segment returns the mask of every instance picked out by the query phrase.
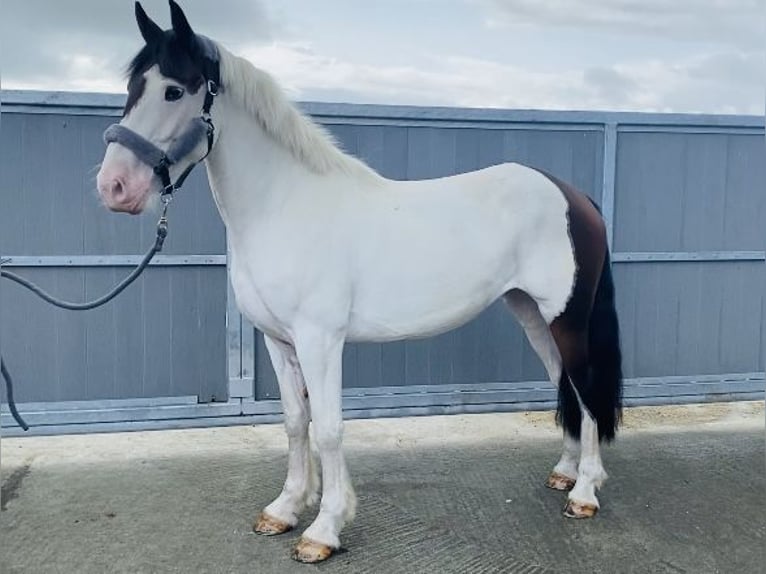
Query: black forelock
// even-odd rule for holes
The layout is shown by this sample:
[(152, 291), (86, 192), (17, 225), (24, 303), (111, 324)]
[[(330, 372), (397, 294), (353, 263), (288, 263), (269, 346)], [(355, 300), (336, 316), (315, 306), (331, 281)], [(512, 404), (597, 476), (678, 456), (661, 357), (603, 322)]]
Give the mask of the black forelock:
[(162, 40), (145, 45), (132, 60), (127, 69), (128, 83), (128, 97), (123, 114), (127, 114), (142, 96), (145, 84), (143, 74), (155, 65), (159, 65), (160, 72), (166, 77), (174, 79), (182, 85), (191, 93), (195, 93), (204, 82), (202, 56), (190, 54), (188, 50), (182, 46), (173, 30), (166, 30)]

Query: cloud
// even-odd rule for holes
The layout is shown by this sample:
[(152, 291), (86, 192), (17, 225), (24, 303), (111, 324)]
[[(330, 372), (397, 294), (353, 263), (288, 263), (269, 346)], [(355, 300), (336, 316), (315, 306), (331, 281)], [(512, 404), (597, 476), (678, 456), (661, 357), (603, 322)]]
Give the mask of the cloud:
[[(314, 18), (310, 27), (294, 13), (310, 5), (309, 0), (292, 0), (293, 25), (284, 5), (273, 0), (185, 0), (182, 5), (193, 26), (275, 75), (295, 99), (396, 104), (555, 109), (594, 109), (763, 114), (763, 72), (766, 68), (761, 35), (756, 46), (750, 46), (763, 21), (755, 8), (762, 0), (467, 0), (464, 6), (482, 8), (474, 23), (460, 21), (454, 25), (465, 33), (458, 42), (448, 34), (431, 34), (428, 41), (399, 44), (395, 33), (386, 45), (389, 22), (348, 22), (357, 32), (350, 41), (323, 42), (329, 24)], [(122, 70), (141, 45), (130, 3), (99, 0), (4, 0), (0, 32), (0, 53), (4, 87), (121, 92), (126, 90)], [(170, 26), (166, 0), (143, 0), (147, 12), (163, 27)], [(376, 31), (377, 50), (364, 50), (364, 31)], [(621, 39), (624, 32), (635, 40), (627, 51)], [(527, 26), (527, 33), (513, 35), (513, 26)], [(482, 24), (481, 15), (496, 28), (488, 31)], [(580, 40), (581, 44), (568, 52), (566, 43)], [(442, 22), (449, 24), (449, 11), (445, 8)]]
[(707, 43), (723, 43), (736, 46), (762, 49), (766, 23), (764, 16), (763, 0), (520, 0), (473, 0), (485, 13), (486, 24), (491, 27), (504, 27), (522, 25), (553, 25), (574, 29), (582, 27), (597, 29), (617, 34), (627, 34), (658, 36), (662, 38)]
[[(55, 81), (58, 89), (124, 91), (126, 85), (121, 75), (127, 64), (140, 47), (142, 41), (133, 16), (133, 3), (96, 0), (43, 1), (39, 0), (3, 0), (3, 16), (0, 20), (0, 54), (4, 85), (12, 85), (16, 88), (43, 88)], [(267, 12), (259, 0), (229, 0), (219, 2), (185, 0), (182, 6), (193, 27), (211, 36), (224, 38), (233, 47), (245, 42), (270, 41), (280, 26)], [(163, 28), (171, 27), (167, 0), (143, 0), (142, 4), (151, 17)]]
[[(656, 59), (637, 62), (621, 63), (609, 68), (609, 74), (601, 78), (600, 84), (593, 74), (602, 70), (589, 70), (585, 80), (605, 91), (604, 98), (622, 102), (621, 109), (632, 109), (641, 111), (719, 113), (763, 115), (764, 93), (760, 83), (754, 80), (756, 72), (766, 68), (766, 62), (758, 58), (751, 59), (747, 65), (743, 65), (743, 73), (734, 73), (725, 67), (721, 67), (722, 62), (743, 62), (739, 54), (728, 52), (723, 52), (676, 60), (662, 60)], [(610, 95), (609, 90), (617, 90), (622, 93), (623, 99), (613, 98), (614, 92)]]
[(737, 113), (763, 114), (763, 92), (760, 86), (758, 72), (766, 67), (763, 59), (724, 51), (694, 57), (664, 60), (648, 59), (603, 66), (557, 71), (536, 70), (487, 60), (454, 56), (432, 56), (426, 66), (375, 66), (327, 56), (316, 52), (308, 43), (276, 43), (249, 48), (244, 53), (254, 64), (271, 72), (286, 86), (293, 97), (306, 100), (483, 107), (556, 109), (600, 109), (669, 112)]

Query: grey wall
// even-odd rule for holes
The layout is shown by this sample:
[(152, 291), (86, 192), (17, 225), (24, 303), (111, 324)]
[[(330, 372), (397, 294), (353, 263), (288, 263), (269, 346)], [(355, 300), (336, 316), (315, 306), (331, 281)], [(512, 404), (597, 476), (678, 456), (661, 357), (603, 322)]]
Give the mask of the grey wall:
[[(392, 179), (414, 179), (454, 174), (510, 160), (541, 167), (575, 185), (601, 203), (610, 227), (626, 370), (634, 396), (675, 395), (678, 382), (713, 381), (721, 394), (764, 368), (764, 222), (764, 118), (747, 117), (485, 110), (306, 104), (305, 109), (330, 128), (344, 147)], [(141, 282), (107, 308), (82, 315), (56, 311), (7, 284), (1, 292), (3, 352), (19, 381), (20, 402), (176, 396), (240, 400), (242, 407), (235, 414), (274, 413), (278, 389), (261, 339), (236, 313), (227, 297), (224, 234), (202, 173), (195, 174), (172, 207), (171, 232), (166, 253)], [(101, 132), (117, 115), (123, 99), (96, 95), (6, 93), (0, 149), (0, 245), (21, 272), (72, 300), (98, 295), (112, 285), (150, 244), (155, 218), (113, 215), (99, 206), (94, 190), (95, 166), (102, 156)], [(418, 399), (361, 401), (362, 405), (433, 405), (448, 387), (464, 394), (443, 394), (440, 405), (458, 405), (470, 390), (487, 391), (485, 402), (515, 400), (514, 389), (525, 390), (519, 401), (550, 400), (552, 388), (536, 391), (545, 372), (518, 327), (499, 303), (460, 330), (427, 340), (379, 345), (349, 345), (344, 356), (344, 385), (349, 396), (418, 392)]]
[[(3, 355), (17, 382), (16, 400), (22, 402), (196, 395), (203, 401), (227, 399), (226, 349), (225, 342), (226, 275), (224, 266), (165, 265), (147, 269), (145, 276), (112, 303), (95, 311), (75, 312), (55, 309), (10, 282), (1, 290)], [(101, 135), (114, 116), (73, 114), (46, 108), (19, 111), (6, 104), (0, 136), (0, 244), (3, 254), (14, 258), (10, 269), (27, 277), (58, 296), (77, 302), (105, 294), (131, 267), (113, 265), (114, 256), (142, 254), (153, 242), (156, 213), (136, 218), (110, 213), (99, 203), (95, 189), (95, 175), (104, 151)], [(171, 231), (163, 252), (166, 257), (225, 253), (225, 235), (208, 190), (204, 172), (194, 173), (171, 212)], [(102, 255), (102, 264), (92, 262)]]
[(732, 373), (764, 370), (764, 294), (766, 286), (763, 261), (730, 260), (736, 253), (763, 250), (766, 239), (766, 211), (764, 137), (760, 134), (732, 131), (713, 133), (653, 132), (646, 130), (621, 133), (618, 141), (614, 247), (617, 252), (721, 253), (722, 261), (630, 262), (617, 264), (617, 283), (624, 342), (626, 373), (630, 376), (649, 376)]

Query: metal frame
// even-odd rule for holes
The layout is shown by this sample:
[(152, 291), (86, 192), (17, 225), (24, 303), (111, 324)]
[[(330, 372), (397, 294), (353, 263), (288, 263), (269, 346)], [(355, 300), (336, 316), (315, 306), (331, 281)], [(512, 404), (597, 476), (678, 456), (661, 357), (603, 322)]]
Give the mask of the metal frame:
[[(619, 133), (627, 132), (730, 133), (763, 135), (765, 118), (758, 116), (636, 113), (628, 112), (508, 110), (322, 103), (299, 103), (300, 108), (323, 124), (385, 125), (477, 129), (583, 130), (604, 133), (601, 203), (611, 247), (614, 234), (616, 167)], [(169, 428), (276, 421), (281, 419), (279, 401), (255, 399), (254, 374), (256, 343), (253, 329), (237, 310), (230, 284), (227, 296), (227, 332), (229, 399), (226, 403), (196, 404), (196, 397), (178, 397), (131, 401), (98, 401), (79, 403), (44, 403), (20, 406), (32, 423), (42, 425), (33, 432), (44, 434), (156, 428)], [(349, 389), (343, 396), (347, 417), (358, 417), (547, 409), (555, 407), (554, 388), (546, 383), (536, 382), (474, 386), (434, 385), (426, 387), (388, 387), (369, 390)], [(765, 386), (762, 372), (698, 377), (669, 377), (626, 381), (627, 404), (640, 404), (739, 399), (762, 399)], [(23, 113), (120, 116), (125, 100), (125, 95), (5, 90), (0, 93), (4, 114)], [(639, 262), (766, 261), (765, 251), (709, 251), (705, 252), (613, 252), (613, 261), (619, 265)], [(133, 266), (142, 258), (138, 255), (102, 256), (11, 256), (10, 267), (70, 267)], [(226, 266), (227, 255), (164, 255), (151, 262), (155, 266)], [(8, 416), (2, 411), (2, 427), (8, 426)], [(673, 390), (673, 394), (661, 395), (662, 388)], [(5, 434), (14, 435), (13, 427)]]
[(762, 251), (712, 251), (682, 252), (620, 252), (612, 254), (612, 261), (619, 263), (648, 262), (708, 262), (719, 261), (723, 262), (738, 261), (766, 261), (766, 252)]
[[(28, 436), (90, 432), (183, 428), (205, 426), (225, 426), (281, 422), (281, 406), (279, 400), (231, 400), (226, 403), (197, 404), (197, 397), (161, 397), (149, 399), (134, 399), (20, 404), (19, 409), (31, 426), (29, 434), (15, 426), (5, 406), (0, 411), (0, 425), (5, 436)], [(434, 385), (407, 387), (397, 386), (368, 389), (345, 389), (343, 397), (343, 409), (345, 419), (468, 413), (504, 412), (554, 409), (556, 405), (556, 388), (546, 380), (522, 383), (488, 383), (478, 387), (474, 385)], [(625, 405), (680, 404), (738, 400), (762, 400), (766, 383), (763, 372), (689, 377), (684, 376), (630, 379), (625, 382)]]
[(611, 252), (614, 236), (615, 195), (616, 177), (617, 147), (617, 124), (614, 122), (607, 122), (604, 127), (603, 166), (601, 200), (601, 205), (602, 213), (606, 224), (608, 245)]
[[(144, 257), (137, 255), (80, 255), (78, 256), (4, 256), (8, 259), (2, 264), (6, 267), (133, 267), (139, 264)], [(222, 255), (155, 255), (149, 266), (161, 267), (168, 266), (226, 266), (226, 256)]]

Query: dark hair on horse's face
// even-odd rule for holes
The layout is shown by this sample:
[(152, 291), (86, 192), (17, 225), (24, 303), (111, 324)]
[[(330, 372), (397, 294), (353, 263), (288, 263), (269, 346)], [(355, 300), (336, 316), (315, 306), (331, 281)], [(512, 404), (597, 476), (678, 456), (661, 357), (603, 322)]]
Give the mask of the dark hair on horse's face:
[(193, 94), (197, 92), (204, 82), (202, 66), (198, 59), (193, 57), (178, 40), (174, 32), (169, 30), (162, 41), (145, 45), (133, 59), (130, 64), (127, 71), (128, 78), (128, 99), (123, 113), (127, 114), (137, 102), (143, 93), (145, 81), (143, 74), (157, 64), (162, 75), (175, 80)]
[(140, 4), (136, 2), (135, 8), (138, 25), (146, 44), (133, 59), (127, 68), (128, 84), (128, 97), (124, 112), (125, 115), (132, 109), (143, 94), (145, 84), (144, 73), (157, 64), (161, 74), (176, 81), (187, 89), (189, 93), (195, 94), (205, 82), (203, 57), (199, 48), (198, 40), (180, 9), (174, 2), (170, 2), (173, 21), (173, 29), (164, 31), (147, 16)]
[(162, 75), (174, 79), (195, 93), (204, 82), (201, 62), (199, 57), (193, 57), (177, 38), (174, 31), (168, 29), (162, 42), (145, 45), (134, 58), (128, 68), (128, 74), (131, 80), (144, 73), (157, 63)]

